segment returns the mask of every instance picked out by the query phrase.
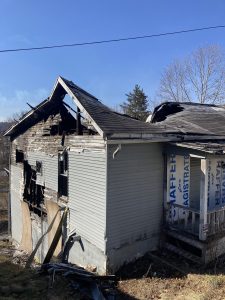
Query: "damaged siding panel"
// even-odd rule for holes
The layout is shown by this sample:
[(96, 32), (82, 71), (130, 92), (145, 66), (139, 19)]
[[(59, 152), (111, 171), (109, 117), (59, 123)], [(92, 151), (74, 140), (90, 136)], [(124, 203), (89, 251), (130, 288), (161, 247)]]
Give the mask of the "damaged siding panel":
[(55, 156), (51, 157), (46, 155), (45, 158), (44, 162), (45, 186), (55, 191), (58, 191), (58, 156)]
[(12, 238), (19, 243), (20, 243), (22, 236), (22, 210), (21, 203), (23, 191), (23, 167), (22, 165), (14, 166), (16, 165), (11, 165), (11, 213), (12, 225), (11, 223), (12, 229), (11, 227), (12, 233)]
[(70, 146), (70, 149), (74, 148), (78, 148), (83, 149), (81, 148), (90, 149), (105, 149), (105, 143), (104, 139), (100, 136), (96, 135), (86, 136), (80, 136), (72, 135), (74, 136), (69, 135), (71, 136), (66, 136), (65, 141), (66, 139), (66, 143)]
[(56, 155), (51, 155), (51, 156), (41, 152), (28, 152), (27, 156), (28, 160), (28, 164), (36, 166), (36, 161), (42, 161), (42, 175), (37, 174), (37, 183), (42, 185), (55, 191), (58, 191), (58, 156)]
[(150, 244), (152, 239), (152, 248), (156, 248), (157, 244), (156, 236), (159, 235), (162, 215), (163, 197), (163, 165), (162, 146), (158, 143), (153, 143), (149, 144), (123, 145), (113, 160), (113, 152), (116, 150), (117, 146), (110, 145), (108, 151), (108, 184), (107, 211), (107, 238), (108, 236), (107, 250), (115, 248), (119, 248), (126, 244), (130, 244), (140, 240), (150, 239)]
[[(47, 230), (48, 228), (48, 224), (47, 220), (42, 219), (36, 215), (35, 214), (31, 214), (32, 232), (32, 238), (33, 250), (34, 250), (39, 240)], [(48, 240), (47, 236), (45, 236), (40, 246), (37, 251), (35, 256), (38, 262), (41, 263), (42, 263), (49, 249)]]
[(106, 208), (105, 210), (106, 192), (106, 154), (102, 152), (82, 152), (80, 153), (69, 151), (69, 194), (70, 222), (70, 229), (76, 229), (79, 235), (98, 247), (100, 250), (105, 251), (105, 246), (104, 238), (105, 230), (105, 216)]

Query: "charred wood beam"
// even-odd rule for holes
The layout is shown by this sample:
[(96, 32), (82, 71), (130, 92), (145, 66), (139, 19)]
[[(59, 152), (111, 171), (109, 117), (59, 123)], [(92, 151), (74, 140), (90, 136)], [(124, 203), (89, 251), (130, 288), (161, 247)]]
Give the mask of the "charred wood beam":
[(27, 104), (30, 108), (34, 110), (36, 108), (34, 107), (27, 102)]
[[(63, 100), (63, 104), (67, 107), (77, 115), (79, 113), (75, 110), (69, 105), (65, 102)], [(80, 117), (84, 119), (84, 118), (80, 113)]]
[(81, 119), (81, 113), (79, 108), (77, 106), (77, 124), (76, 129), (77, 135), (82, 135), (83, 134), (82, 130)]

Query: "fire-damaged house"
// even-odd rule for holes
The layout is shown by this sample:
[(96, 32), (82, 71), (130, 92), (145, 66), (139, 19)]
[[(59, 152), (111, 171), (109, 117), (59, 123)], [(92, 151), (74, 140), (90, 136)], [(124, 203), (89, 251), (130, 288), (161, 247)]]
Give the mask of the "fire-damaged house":
[[(94, 265), (100, 273), (114, 272), (122, 265), (149, 251), (157, 249), (160, 245), (196, 261), (208, 262), (225, 252), (225, 109), (214, 105), (204, 105), (189, 103), (164, 103), (155, 108), (150, 121), (145, 123), (113, 111), (104, 105), (97, 99), (71, 82), (59, 77), (49, 98), (33, 108), (5, 133), (11, 140), (10, 194), (11, 226), (12, 238), (24, 249), (30, 252), (35, 248), (39, 239), (47, 232), (36, 254), (38, 261), (43, 260), (59, 227), (63, 227), (61, 237), (54, 254), (64, 251), (70, 235), (76, 236), (70, 245), (67, 256), (70, 261), (84, 266)], [(61, 223), (61, 215), (65, 207), (68, 211), (66, 219)], [(69, 103), (69, 95), (74, 106)]]

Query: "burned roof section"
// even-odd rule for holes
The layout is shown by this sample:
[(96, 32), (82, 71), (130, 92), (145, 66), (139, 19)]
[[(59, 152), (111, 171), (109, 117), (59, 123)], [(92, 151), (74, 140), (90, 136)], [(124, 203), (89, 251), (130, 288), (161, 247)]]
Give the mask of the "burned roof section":
[(182, 142), (171, 142), (170, 144), (185, 148), (196, 150), (210, 154), (221, 155), (225, 154), (225, 145), (224, 141), (216, 140), (214, 141), (196, 141), (190, 142), (192, 141)]
[(72, 82), (65, 79), (61, 78), (71, 92), (79, 101), (82, 107), (89, 115), (94, 121), (106, 136), (110, 136), (114, 134), (150, 134), (162, 134), (166, 128), (164, 126), (149, 124), (135, 119), (123, 114), (121, 114), (112, 110), (96, 98), (79, 87)]
[(5, 135), (11, 135), (9, 136), (20, 134), (27, 128), (33, 125), (43, 117), (43, 115), (48, 116), (54, 112), (61, 104), (65, 105), (66, 104), (62, 101), (67, 93), (74, 101), (77, 107), (80, 109), (81, 113), (85, 114), (87, 119), (94, 128), (101, 136), (109, 138), (146, 138), (147, 135), (152, 137), (161, 135), (164, 136), (168, 133), (173, 133), (177, 131), (169, 126), (165, 127), (164, 125), (157, 124), (151, 124), (134, 119), (126, 115), (121, 114), (112, 110), (96, 98), (72, 82), (60, 77), (59, 76), (52, 93), (49, 98), (40, 103), (38, 106), (31, 110), (22, 117), (19, 122), (13, 125), (10, 129), (6, 131)]
[(221, 106), (217, 106), (212, 104), (185, 103), (171, 102), (165, 102), (155, 108), (151, 119), (151, 123), (164, 125), (179, 129), (185, 134), (203, 134), (223, 136), (225, 135), (225, 108)]
[(59, 77), (50, 96), (36, 107), (23, 116), (17, 124), (13, 125), (10, 129), (6, 131), (5, 135), (17, 135), (22, 133), (22, 131), (31, 126), (41, 118), (49, 116), (62, 105), (66, 106), (63, 100), (66, 94), (70, 95), (78, 110), (76, 116), (81, 115), (85, 118), (83, 123), (89, 131), (96, 132), (104, 138), (111, 139), (133, 138), (131, 139), (169, 140), (190, 139), (190, 137), (213, 138), (220, 137), (225, 139), (225, 109), (214, 105), (205, 105), (193, 103), (183, 103), (169, 102), (163, 103), (155, 108), (150, 122), (143, 122), (132, 118), (128, 116), (114, 111), (105, 105), (98, 99), (72, 82), (62, 77)]
[(166, 120), (167, 116), (175, 114), (185, 109), (179, 104), (181, 103), (164, 103), (162, 104), (161, 104), (156, 107), (155, 107), (154, 111), (152, 115), (151, 122), (152, 123), (160, 122)]

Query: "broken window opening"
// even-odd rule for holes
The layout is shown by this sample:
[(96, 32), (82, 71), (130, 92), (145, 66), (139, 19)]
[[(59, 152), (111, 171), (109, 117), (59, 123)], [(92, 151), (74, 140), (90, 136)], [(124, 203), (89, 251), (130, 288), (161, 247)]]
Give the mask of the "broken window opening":
[(63, 151), (65, 152), (59, 153), (58, 168), (59, 172), (58, 179), (58, 190), (59, 196), (68, 196), (68, 155), (67, 151)]
[(36, 161), (36, 173), (42, 175), (42, 161)]
[(16, 163), (22, 163), (24, 160), (24, 155), (23, 151), (16, 149)]
[(36, 167), (34, 166), (29, 165), (29, 164), (26, 160), (24, 163), (24, 192), (23, 196), (25, 203), (26, 201), (29, 205), (29, 209), (41, 217), (45, 212), (42, 207), (44, 203), (44, 186), (37, 184), (36, 185), (37, 174)]

